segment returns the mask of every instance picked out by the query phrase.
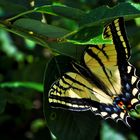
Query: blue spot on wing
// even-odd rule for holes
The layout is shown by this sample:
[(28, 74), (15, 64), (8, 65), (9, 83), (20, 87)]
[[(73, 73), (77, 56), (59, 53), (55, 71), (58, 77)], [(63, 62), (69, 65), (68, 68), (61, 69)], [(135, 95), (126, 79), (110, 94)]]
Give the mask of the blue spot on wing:
[(127, 83), (125, 86), (126, 90), (130, 90), (130, 88), (131, 88), (129, 84)]

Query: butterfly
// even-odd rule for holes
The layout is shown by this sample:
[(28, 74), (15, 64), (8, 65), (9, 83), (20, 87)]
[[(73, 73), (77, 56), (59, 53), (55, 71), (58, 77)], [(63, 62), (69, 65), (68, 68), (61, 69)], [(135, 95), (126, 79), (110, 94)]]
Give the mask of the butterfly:
[(140, 88), (139, 90), (138, 85), (140, 78), (136, 76), (134, 66), (131, 65), (129, 61), (130, 57), (130, 46), (126, 34), (124, 25), (124, 21), (123, 16), (114, 20), (110, 23), (105, 26), (103, 34), (104, 39), (109, 39), (113, 41), (113, 44), (88, 45), (85, 50), (82, 56), (80, 64), (68, 57), (64, 57), (69, 60), (65, 66), (67, 70), (62, 73), (59, 78), (57, 78), (49, 88), (48, 98), (50, 106), (57, 108), (61, 108), (73, 111), (84, 111), (91, 110), (95, 115), (99, 115), (106, 119), (110, 118), (116, 121), (121, 120), (127, 125), (129, 126), (128, 120), (131, 111), (136, 111), (136, 107), (140, 104)]

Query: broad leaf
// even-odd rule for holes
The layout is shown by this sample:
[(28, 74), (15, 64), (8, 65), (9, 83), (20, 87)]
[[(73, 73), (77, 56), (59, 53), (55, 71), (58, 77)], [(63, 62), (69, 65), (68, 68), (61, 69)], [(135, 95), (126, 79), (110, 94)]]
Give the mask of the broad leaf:
[(99, 128), (99, 123), (100, 117), (96, 117), (93, 113), (88, 111), (86, 112), (73, 112), (60, 109), (55, 109), (50, 107), (48, 103), (48, 94), (50, 87), (55, 80), (60, 77), (60, 73), (62, 74), (67, 68), (66, 66), (70, 58), (65, 56), (56, 56), (58, 57), (54, 57), (49, 63), (46, 70), (44, 86), (44, 111), (48, 126), (55, 136), (60, 140), (73, 140), (71, 139), (78, 140), (94, 140)]
[(56, 16), (60, 16), (71, 19), (78, 21), (84, 16), (85, 12), (82, 11), (82, 10), (66, 6), (50, 5), (46, 5), (44, 6), (38, 7), (33, 10), (36, 12), (38, 12), (50, 14)]
[(127, 2), (125, 3), (120, 3), (117, 5), (111, 8), (107, 6), (102, 6), (98, 8), (91, 10), (90, 12), (83, 16), (82, 20), (80, 21), (80, 25), (85, 27), (86, 26), (93, 26), (102, 24), (114, 19), (115, 18), (119, 17), (123, 17), (127, 20), (133, 19), (137, 17), (140, 17), (140, 4), (133, 3)]

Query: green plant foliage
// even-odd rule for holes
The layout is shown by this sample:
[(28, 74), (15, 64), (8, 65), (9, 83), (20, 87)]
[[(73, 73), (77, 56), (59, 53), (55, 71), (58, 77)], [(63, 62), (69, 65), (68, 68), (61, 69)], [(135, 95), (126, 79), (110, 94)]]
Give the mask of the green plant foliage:
[[(16, 20), (13, 25), (14, 25), (19, 28), (21, 28), (25, 30), (32, 31), (34, 34), (34, 32), (38, 34), (38, 36), (43, 36), (45, 39), (45, 37), (48, 38), (46, 37), (50, 38), (48, 37), (53, 38), (59, 38), (67, 34), (68, 33), (70, 32), (65, 29), (57, 27), (52, 25), (44, 24), (41, 22), (37, 20), (22, 18), (23, 19)], [(41, 28), (36, 28), (39, 27)]]
[[(135, 18), (140, 16), (140, 5), (138, 4), (127, 2), (125, 3), (120, 3), (112, 8), (111, 8), (107, 6), (102, 6), (93, 10), (92, 10), (82, 18), (84, 19), (81, 20), (81, 24), (87, 26), (96, 25), (111, 19), (114, 18), (123, 16), (124, 18), (128, 20), (129, 19)], [(97, 15), (96, 17), (97, 13), (101, 13), (98, 16)], [(103, 12), (100, 12), (101, 11)]]
[[(32, 39), (41, 45), (46, 46), (48, 42), (69, 42), (73, 44), (80, 44), (84, 45), (89, 44), (100, 44), (102, 43), (107, 44), (111, 42), (109, 40), (105, 40), (102, 38), (103, 26), (106, 23), (110, 20), (119, 16), (123, 16), (127, 19), (131, 19), (140, 16), (140, 8), (139, 4), (129, 3), (120, 3), (120, 4), (112, 8), (110, 8), (106, 6), (99, 7), (92, 11), (87, 13), (82, 11), (78, 9), (65, 6), (54, 6), (56, 5), (48, 6), (41, 6), (29, 11), (27, 11), (7, 20), (8, 21), (2, 22), (1, 23), (1, 27), (3, 27), (7, 29), (7, 30), (22, 36), (24, 37), (28, 37)], [(41, 23), (41, 22), (29, 19), (16, 19), (26, 14), (32, 13), (34, 12), (45, 13), (50, 14), (54, 16), (60, 16), (71, 19), (72, 20), (78, 21), (78, 22), (80, 26), (77, 30), (71, 32), (64, 29), (60, 29), (60, 28), (54, 26)], [(95, 15), (100, 12), (101, 10), (102, 12), (99, 17)], [(11, 25), (10, 21), (15, 20)], [(87, 32), (91, 32), (88, 35)], [(123, 10), (125, 9), (130, 9), (128, 10)], [(36, 28), (37, 26), (41, 28)], [(34, 22), (34, 24), (31, 23)], [(83, 34), (83, 36), (80, 35)], [(99, 25), (101, 26), (96, 26)]]
[[(101, 128), (101, 133), (100, 131), (101, 135), (101, 140), (106, 140), (111, 139), (116, 140), (120, 139), (118, 140), (128, 140), (126, 139), (134, 140), (138, 140), (138, 137), (137, 137), (133, 134), (131, 130), (127, 129), (126, 130), (120, 125), (119, 127), (119, 124), (117, 128), (113, 127), (114, 126), (109, 124), (105, 122), (104, 122)], [(118, 131), (121, 129), (123, 128), (123, 129), (122, 131)]]
[(37, 90), (41, 92), (43, 92), (43, 88), (42, 84), (30, 82), (10, 82), (6, 83), (0, 83), (0, 87), (3, 88), (9, 87), (8, 88), (12, 87), (13, 89), (13, 87), (16, 88), (22, 87), (31, 88)]
[[(140, 12), (140, 7), (139, 0), (137, 4), (132, 0), (128, 1), (124, 0), (120, 0), (116, 1), (112, 0), (70, 0), (72, 1), (65, 0), (61, 1), (55, 0), (42, 0), (30, 1), (24, 0), (20, 1), (14, 0), (0, 0), (0, 133), (0, 139), (9, 140), (13, 139), (30, 140), (72, 140), (91, 140), (98, 139), (102, 140), (113, 139), (122, 139), (137, 140), (139, 136), (139, 130), (135, 129), (132, 132), (120, 123), (113, 123), (113, 121), (107, 121), (107, 123), (102, 123), (100, 116), (95, 116), (90, 112), (71, 112), (64, 110), (51, 108), (48, 104), (48, 97), (47, 93), (51, 84), (60, 76), (60, 70), (63, 74), (65, 70), (65, 64), (73, 59), (76, 61), (80, 61), (85, 49), (86, 45), (113, 43), (109, 40), (106, 40), (102, 37), (103, 27), (113, 19), (120, 16), (124, 17), (126, 21), (126, 27), (132, 50), (131, 63), (135, 65), (137, 69), (137, 75), (140, 75), (140, 42), (139, 38), (140, 34), (140, 26), (139, 22)], [(139, 107), (137, 107), (136, 111), (131, 112), (131, 115), (138, 120), (134, 126), (140, 127), (139, 126)], [(43, 79), (44, 81), (44, 95), (43, 92)], [(43, 105), (44, 107), (44, 115), (43, 112)], [(50, 59), (55, 56), (55, 58)]]
[(48, 5), (40, 7), (34, 9), (35, 12), (39, 12), (49, 14), (56, 16), (60, 16), (74, 20), (79, 21), (85, 14), (85, 12), (79, 9), (74, 8), (70, 7), (63, 5), (65, 6), (58, 5), (60, 6), (56, 5), (51, 5), (47, 6)]

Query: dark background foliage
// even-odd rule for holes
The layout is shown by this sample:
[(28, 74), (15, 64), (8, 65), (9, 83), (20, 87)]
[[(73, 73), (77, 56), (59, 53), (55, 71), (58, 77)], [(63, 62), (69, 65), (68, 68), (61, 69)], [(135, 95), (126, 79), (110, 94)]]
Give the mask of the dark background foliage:
[[(0, 92), (0, 139), (7, 140), (14, 140), (18, 139), (23, 140), (52, 140), (56, 139), (49, 129), (49, 127), (53, 131), (58, 135), (60, 135), (59, 138), (64, 139), (69, 136), (70, 139), (73, 135), (73, 139), (77, 140), (77, 139), (81, 140), (82, 134), (81, 135), (77, 128), (73, 130), (69, 129), (75, 127), (75, 124), (71, 125), (71, 118), (76, 119), (72, 121), (74, 122), (85, 131), (88, 133), (88, 139), (92, 138), (92, 134), (95, 139), (108, 140), (108, 139), (119, 140), (127, 140), (125, 139), (134, 140), (138, 140), (138, 133), (134, 131), (131, 131), (122, 124), (120, 122), (117, 126), (113, 121), (109, 120), (104, 122), (99, 117), (95, 117), (91, 112), (75, 113), (75, 118), (73, 118), (73, 113), (66, 112), (62, 111), (68, 117), (67, 121), (63, 115), (61, 115), (56, 119), (55, 113), (49, 112), (47, 118), (48, 116), (47, 122), (45, 121), (43, 111), (43, 86), (44, 74), (46, 65), (50, 58), (58, 52), (52, 52), (50, 48), (57, 47), (62, 48), (61, 50), (65, 52), (61, 44), (57, 42), (53, 42), (52, 38), (44, 38), (49, 41), (43, 46), (37, 38), (44, 40), (42, 36), (44, 31), (40, 31), (41, 35), (30, 37), (24, 38), (18, 36), (19, 32), (15, 34), (1, 28), (0, 29), (0, 85), (1, 83)], [(120, 2), (126, 2), (130, 1), (139, 3), (139, 0), (76, 0), (35, 0), (35, 7), (54, 4), (61, 5), (63, 4), (71, 7), (80, 9), (86, 12), (93, 10), (98, 7), (105, 5), (112, 7)], [(132, 56), (130, 61), (137, 69), (137, 75), (140, 75), (140, 42), (139, 38), (140, 34), (140, 19), (138, 18), (126, 22), (126, 27), (129, 40), (132, 47)], [(0, 21), (5, 21), (5, 19), (10, 18), (23, 12), (33, 9), (31, 5), (32, 0), (24, 0), (20, 1), (12, 0), (0, 0)], [(63, 34), (78, 29), (78, 25), (75, 20), (71, 20), (62, 16), (53, 16), (48, 14), (44, 14), (43, 17), (48, 22), (46, 23), (59, 27), (66, 29), (61, 32), (61, 35)], [(32, 13), (24, 16), (29, 19), (34, 19), (40, 21), (42, 18), (42, 13)], [(40, 27), (34, 25), (36, 22), (29, 21), (30, 26), (36, 28), (36, 30), (40, 30)], [(73, 45), (65, 43), (67, 44), (63, 44), (64, 47), (69, 46), (71, 47)], [(60, 35), (55, 32), (52, 35), (52, 37)], [(22, 24), (16, 23), (15, 25), (20, 25), (19, 29), (22, 28)], [(59, 114), (61, 114), (60, 110), (55, 111)], [(101, 13), (97, 13), (96, 16), (100, 16)], [(34, 40), (34, 41), (29, 40), (26, 38), (30, 38)], [(53, 32), (53, 27), (48, 27), (47, 29), (51, 28)], [(50, 76), (52, 75), (51, 70), (50, 71)], [(82, 120), (78, 121), (80, 117)], [(81, 123), (81, 121), (85, 122), (87, 123)], [(88, 20), (84, 22), (88, 23)], [(24, 20), (23, 25), (25, 27)], [(67, 126), (64, 124), (61, 123), (66, 123)], [(92, 129), (94, 125), (94, 131)], [(25, 37), (26, 34), (22, 35)], [(12, 22), (16, 21), (14, 19)], [(127, 11), (128, 9), (124, 9)]]

